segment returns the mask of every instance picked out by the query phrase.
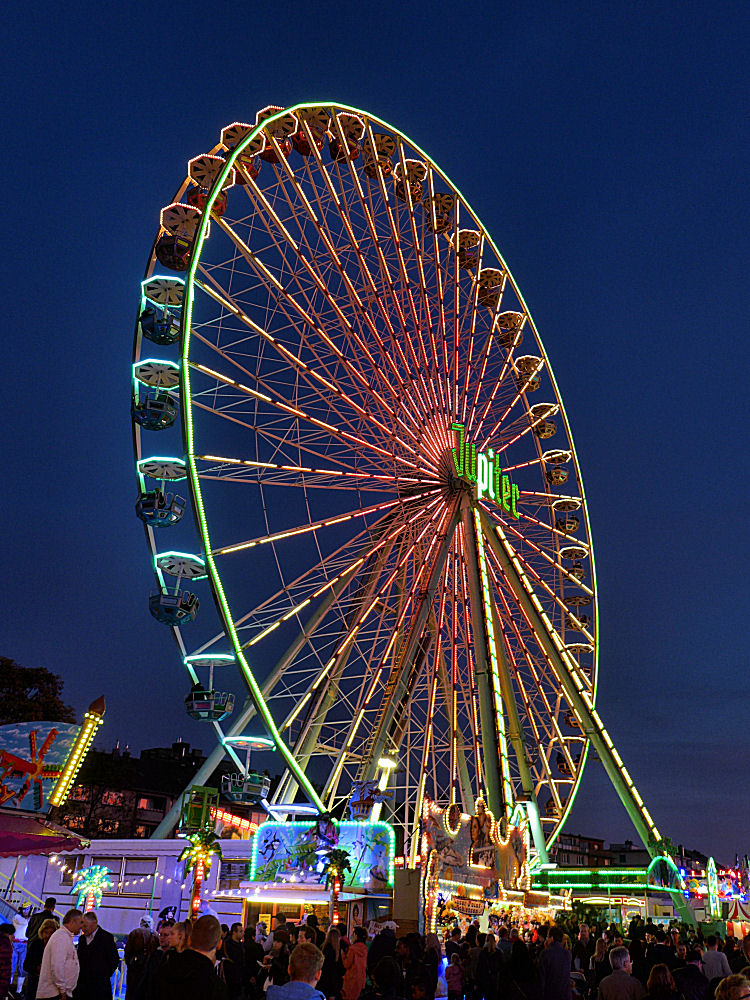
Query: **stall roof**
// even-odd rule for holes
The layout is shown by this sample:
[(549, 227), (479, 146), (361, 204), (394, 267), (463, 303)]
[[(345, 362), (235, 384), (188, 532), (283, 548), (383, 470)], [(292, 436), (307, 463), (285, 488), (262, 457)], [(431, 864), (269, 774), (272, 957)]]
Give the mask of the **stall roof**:
[(16, 809), (0, 809), (0, 857), (8, 857), (21, 855), (48, 854), (79, 850), (89, 845), (89, 841), (51, 822), (42, 814)]

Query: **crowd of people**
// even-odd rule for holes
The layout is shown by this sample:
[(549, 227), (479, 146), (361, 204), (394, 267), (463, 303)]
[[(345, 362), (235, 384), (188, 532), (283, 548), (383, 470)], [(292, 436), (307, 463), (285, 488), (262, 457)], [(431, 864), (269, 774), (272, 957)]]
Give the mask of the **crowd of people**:
[[(298, 925), (276, 915), (269, 930), (263, 923), (222, 925), (212, 913), (193, 921), (161, 920), (154, 934), (149, 917), (128, 934), (123, 951), (127, 971), (125, 1000), (430, 1000), (447, 996), (447, 1000), (750, 1000), (750, 938), (722, 940), (685, 925), (664, 927), (636, 918), (625, 931), (614, 925), (588, 925), (567, 914), (556, 923), (494, 921), (484, 932), (478, 922), (425, 935), (410, 933), (397, 937), (393, 926), (384, 926), (371, 938), (364, 927), (354, 927), (350, 940), (337, 924), (323, 931), (313, 913)], [(49, 899), (44, 910), (28, 919), (22, 962), (25, 977), (22, 995), (29, 1000), (112, 1000), (111, 979), (121, 962), (113, 935), (99, 925), (96, 913), (69, 909), (60, 924), (55, 916), (55, 899)], [(14, 969), (18, 966), (17, 926), (4, 924), (0, 926), (0, 1000), (17, 994), (9, 993)]]

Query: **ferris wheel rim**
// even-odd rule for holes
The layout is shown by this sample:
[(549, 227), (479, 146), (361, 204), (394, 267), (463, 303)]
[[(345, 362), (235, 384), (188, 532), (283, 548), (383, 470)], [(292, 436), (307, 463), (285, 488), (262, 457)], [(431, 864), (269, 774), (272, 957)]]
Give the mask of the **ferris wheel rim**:
[[(523, 309), (543, 358), (545, 370), (551, 381), (572, 450), (572, 457), (577, 476), (589, 547), (594, 593), (596, 589), (592, 539), (582, 476), (569, 422), (547, 353), (529, 310), (511, 272), (488, 231), (460, 191), (434, 161), (410, 138), (389, 123), (368, 112), (336, 102), (303, 102), (291, 106), (260, 122), (232, 152), (227, 158), (225, 166), (216, 178), (209, 194), (203, 216), (193, 238), (191, 258), (184, 285), (189, 289), (182, 312), (182, 343), (180, 381), (183, 402), (182, 413), (183, 438), (188, 469), (188, 485), (200, 536), (203, 542), (210, 582), (217, 607), (223, 609), (221, 616), (238, 658), (244, 659), (244, 649), (233, 629), (234, 621), (212, 553), (195, 453), (192, 420), (189, 355), (192, 310), (195, 286), (194, 282), (209, 223), (210, 211), (239, 154), (270, 124), (288, 114), (304, 108), (325, 107), (364, 116), (369, 122), (385, 127), (426, 160), (437, 174), (460, 199), (463, 207), (478, 226), (504, 269), (513, 290)], [(573, 804), (583, 771), (589, 743), (585, 743), (582, 761), (575, 784), (568, 798), (564, 815), (557, 821), (549, 843), (553, 842)], [(599, 629), (597, 616), (593, 673), (594, 697), (598, 678)], [(249, 663), (244, 662), (262, 701), (262, 695)]]

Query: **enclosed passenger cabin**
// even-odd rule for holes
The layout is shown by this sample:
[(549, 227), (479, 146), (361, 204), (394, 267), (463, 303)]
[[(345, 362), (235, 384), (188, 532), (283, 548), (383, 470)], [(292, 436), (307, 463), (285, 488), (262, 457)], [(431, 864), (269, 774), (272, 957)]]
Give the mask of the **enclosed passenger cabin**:
[(137, 516), (145, 523), (153, 528), (167, 527), (177, 523), (183, 516), (187, 500), (179, 496), (171, 494), (165, 494), (160, 488), (149, 491), (140, 493), (135, 506)]

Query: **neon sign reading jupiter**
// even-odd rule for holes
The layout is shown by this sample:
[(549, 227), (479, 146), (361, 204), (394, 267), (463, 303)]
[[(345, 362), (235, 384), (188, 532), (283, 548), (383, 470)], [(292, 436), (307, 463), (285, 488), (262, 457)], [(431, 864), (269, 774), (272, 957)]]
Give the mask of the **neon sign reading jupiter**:
[(470, 483), (476, 483), (477, 501), (487, 497), (517, 520), (520, 516), (516, 506), (520, 491), (518, 486), (511, 482), (509, 475), (503, 473), (493, 450), (489, 449), (486, 453), (478, 453), (475, 445), (466, 440), (464, 423), (453, 422), (450, 429), (455, 434), (456, 442), (451, 451), (454, 466), (457, 476)]

